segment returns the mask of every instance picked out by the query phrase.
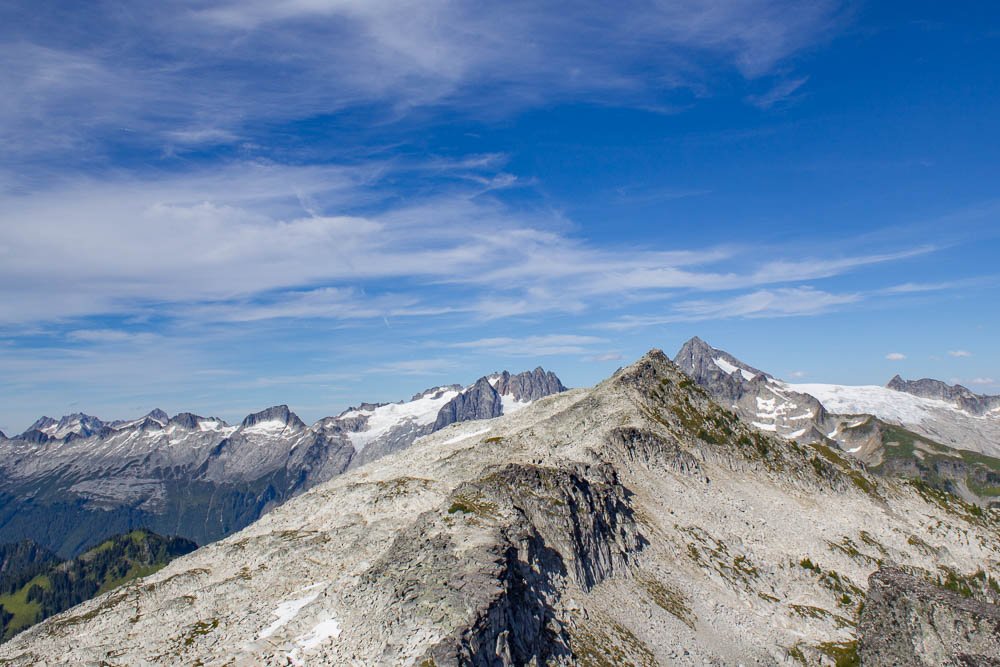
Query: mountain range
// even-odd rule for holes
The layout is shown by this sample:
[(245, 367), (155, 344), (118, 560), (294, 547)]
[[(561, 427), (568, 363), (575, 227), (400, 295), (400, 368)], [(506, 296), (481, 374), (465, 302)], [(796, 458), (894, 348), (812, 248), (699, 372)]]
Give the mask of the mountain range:
[(537, 398), (566, 389), (553, 373), (538, 369), (513, 375), (505, 371), (481, 379), (469, 386), (455, 385), (433, 388), (398, 403), (362, 404), (308, 426), (284, 404), (247, 416), (238, 426), (216, 418), (184, 413), (171, 416), (157, 409), (135, 420), (106, 422), (87, 414), (71, 414), (58, 420), (43, 416), (19, 436), (0, 439), (0, 542), (33, 541), (67, 559), (107, 537), (141, 527), (205, 544), (239, 530), (282, 502), (345, 471), (411, 445), (417, 439), (456, 422), (490, 418), (518, 410)]
[[(872, 471), (824, 430), (838, 413), (824, 410), (800, 420), (768, 393), (747, 397), (734, 379), (762, 385), (768, 377), (723, 355), (716, 380), (728, 398), (718, 399), (694, 375), (715, 373), (690, 349), (675, 363), (657, 349), (595, 386), (552, 394), (498, 418), (449, 424), (374, 462), (352, 468), (282, 503), (240, 531), (179, 558), (157, 573), (49, 619), (0, 646), (0, 658), (9, 664), (208, 664), (593, 665), (852, 665), (994, 665), (1000, 650), (996, 601), (1000, 598), (1000, 522), (996, 511), (916, 480)], [(379, 408), (361, 405), (346, 418), (372, 416)], [(780, 394), (802, 393), (771, 381)], [(261, 417), (247, 428), (276, 421)]]
[(977, 395), (966, 388), (930, 379), (906, 381), (896, 375), (885, 387), (787, 383), (695, 338), (685, 343), (675, 358), (680, 368), (721, 405), (733, 411), (750, 426), (805, 444), (824, 444), (866, 464), (872, 472), (919, 479), (940, 490), (953, 493), (967, 501), (986, 506), (1000, 502), (1000, 396)]

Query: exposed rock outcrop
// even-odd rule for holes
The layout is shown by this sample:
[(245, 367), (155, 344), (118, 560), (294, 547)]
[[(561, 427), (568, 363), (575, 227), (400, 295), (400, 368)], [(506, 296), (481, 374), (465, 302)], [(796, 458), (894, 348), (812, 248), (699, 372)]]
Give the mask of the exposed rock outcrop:
[(896, 568), (887, 567), (877, 570), (869, 579), (869, 589), (859, 623), (859, 654), (864, 667), (1000, 667), (1000, 607), (941, 588)]
[(476, 382), (471, 389), (459, 394), (441, 408), (435, 421), (433, 430), (439, 430), (451, 424), (470, 420), (495, 418), (502, 414), (502, 403), (500, 395), (488, 378), (484, 376)]

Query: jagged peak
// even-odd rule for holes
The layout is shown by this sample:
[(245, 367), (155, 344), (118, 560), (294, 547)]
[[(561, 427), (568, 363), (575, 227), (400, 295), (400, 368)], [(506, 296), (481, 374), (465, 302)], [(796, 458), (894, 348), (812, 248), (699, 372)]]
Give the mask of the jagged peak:
[(771, 377), (770, 375), (744, 362), (726, 351), (712, 346), (700, 338), (696, 336), (684, 343), (674, 358), (674, 362), (686, 373), (693, 378), (700, 381), (706, 376), (722, 374), (734, 376), (736, 380), (743, 379), (749, 381), (758, 376)]
[(287, 405), (284, 404), (270, 407), (262, 411), (248, 415), (240, 425), (244, 428), (250, 427), (263, 422), (278, 421), (295, 428), (306, 428), (305, 424), (295, 413), (291, 411)]
[(50, 426), (56, 425), (58, 421), (48, 416), (43, 416), (36, 420), (25, 432), (28, 432), (34, 430), (41, 430)]
[(155, 408), (145, 415), (146, 418), (152, 419), (158, 421), (162, 423), (167, 423), (170, 419), (170, 415), (161, 409)]
[(196, 429), (202, 421), (206, 421), (217, 422), (224, 426), (229, 426), (224, 420), (214, 417), (206, 417), (188, 412), (182, 412), (171, 417), (167, 423), (189, 429)]
[(559, 393), (567, 389), (553, 371), (546, 371), (542, 366), (537, 366), (534, 370), (512, 374), (506, 370), (481, 378), (477, 383), (486, 379), (500, 395), (511, 396), (514, 400), (523, 402), (535, 400), (554, 393)]

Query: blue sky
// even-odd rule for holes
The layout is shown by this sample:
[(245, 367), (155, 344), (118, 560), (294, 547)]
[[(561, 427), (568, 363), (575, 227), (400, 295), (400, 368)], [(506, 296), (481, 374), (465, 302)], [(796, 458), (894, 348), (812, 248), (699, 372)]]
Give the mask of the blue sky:
[(250, 411), (285, 402), (308, 421), (366, 400), (396, 400), (438, 383), (468, 382), (495, 369), (552, 368), (570, 385), (590, 385), (654, 346), (671, 352), (694, 334), (782, 377), (845, 383), (884, 383), (894, 374), (960, 381), (977, 391), (999, 393), (1000, 109), (1000, 8), (993, 3), (784, 1), (590, 3), (315, 0), (188, 2), (4, 3), (0, 15), (0, 387), (0, 430), (18, 433), (38, 416), (83, 411), (110, 419), (139, 415), (154, 407), (239, 419)]

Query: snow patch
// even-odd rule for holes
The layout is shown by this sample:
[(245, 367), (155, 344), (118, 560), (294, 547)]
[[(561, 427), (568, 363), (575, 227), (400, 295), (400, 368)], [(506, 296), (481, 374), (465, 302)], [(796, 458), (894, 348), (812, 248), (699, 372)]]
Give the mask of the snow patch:
[(315, 590), (315, 592), (301, 598), (284, 602), (278, 605), (273, 614), (277, 616), (277, 619), (260, 633), (258, 639), (266, 639), (272, 635), (296, 616), (300, 610), (318, 598), (320, 591), (316, 590), (327, 583), (321, 582), (303, 589), (298, 592), (303, 592)]
[(464, 433), (453, 437), (438, 444), (447, 445), (456, 443), (466, 439), (472, 438), (489, 432), (492, 429), (488, 427), (469, 433)]
[(879, 386), (852, 386), (825, 384), (784, 384), (786, 388), (797, 392), (811, 395), (820, 401), (828, 411), (841, 414), (851, 414), (868, 413), (890, 422), (899, 423), (919, 424), (932, 419), (931, 411), (935, 409), (946, 409), (958, 411), (952, 404), (941, 400), (923, 398)]
[(393, 403), (366, 410), (352, 410), (341, 415), (342, 419), (361, 417), (367, 417), (367, 426), (365, 430), (348, 434), (349, 439), (356, 450), (360, 452), (369, 444), (398, 426), (408, 422), (418, 426), (427, 426), (434, 423), (441, 408), (460, 393), (453, 389), (442, 388), (438, 391), (409, 402)]
[(736, 366), (722, 358), (719, 357), (714, 359), (714, 363), (723, 371), (730, 375), (737, 371), (739, 371), (744, 378), (749, 381), (753, 379), (755, 375), (749, 371)]
[(243, 429), (243, 433), (256, 433), (269, 435), (273, 435), (283, 431), (287, 428), (287, 424), (281, 420), (268, 420), (266, 421), (259, 422)]
[(311, 631), (300, 637), (295, 641), (305, 650), (310, 650), (318, 646), (330, 638), (335, 638), (339, 637), (341, 630), (338, 619), (331, 617), (313, 627)]
[(514, 399), (512, 395), (501, 395), (501, 408), (504, 415), (515, 413), (527, 407), (531, 404), (531, 401), (518, 401)]
[(750, 423), (759, 429), (764, 431), (775, 432), (777, 431), (777, 426), (774, 424), (767, 424), (755, 421)]

